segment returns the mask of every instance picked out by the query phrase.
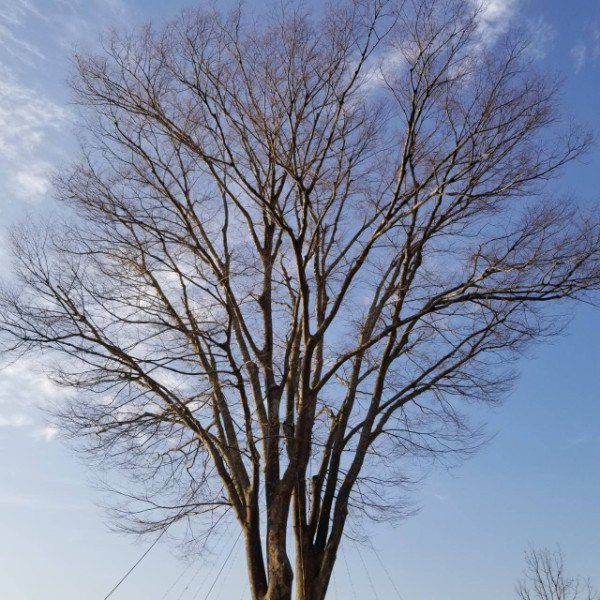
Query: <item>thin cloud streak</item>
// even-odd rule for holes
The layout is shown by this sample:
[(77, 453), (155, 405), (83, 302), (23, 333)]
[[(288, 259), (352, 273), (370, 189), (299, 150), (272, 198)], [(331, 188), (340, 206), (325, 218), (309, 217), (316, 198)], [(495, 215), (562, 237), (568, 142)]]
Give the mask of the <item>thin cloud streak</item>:
[(571, 57), (575, 72), (578, 73), (583, 69), (590, 64), (597, 64), (600, 59), (600, 22), (595, 20), (584, 27), (584, 33), (579, 41), (571, 48)]
[[(24, 201), (45, 198), (50, 190), (50, 174), (53, 168), (65, 162), (68, 149), (73, 143), (68, 137), (70, 114), (64, 107), (64, 98), (54, 98), (47, 90), (55, 87), (55, 82), (66, 79), (68, 66), (66, 58), (74, 44), (93, 44), (99, 33), (109, 25), (126, 21), (126, 4), (120, 0), (0, 0), (0, 202), (5, 212)], [(31, 69), (39, 70), (36, 77), (30, 77)], [(56, 86), (55, 96), (65, 91)], [(29, 81), (36, 81), (39, 87), (34, 88)]]
[(0, 66), (0, 174), (1, 178), (0, 189), (2, 200), (5, 205), (15, 201), (34, 200), (45, 195), (50, 188), (49, 177), (52, 166), (48, 149), (57, 147), (56, 141), (62, 137), (62, 133), (68, 121), (68, 112), (37, 91), (21, 84), (7, 66)]
[(587, 50), (585, 44), (580, 41), (577, 45), (572, 48), (571, 52), (571, 56), (574, 62), (575, 72), (579, 72), (584, 66), (586, 62), (587, 54)]
[(19, 509), (50, 511), (86, 511), (95, 510), (94, 506), (90, 504), (80, 504), (56, 501), (58, 500), (49, 501), (40, 497), (8, 492), (0, 492), (0, 506), (2, 506)]

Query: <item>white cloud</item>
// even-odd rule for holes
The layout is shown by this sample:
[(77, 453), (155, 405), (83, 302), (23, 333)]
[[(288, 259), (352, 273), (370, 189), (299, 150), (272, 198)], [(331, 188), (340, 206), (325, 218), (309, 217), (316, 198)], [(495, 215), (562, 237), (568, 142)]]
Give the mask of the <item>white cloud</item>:
[(47, 426), (33, 430), (30, 435), (30, 437), (37, 441), (50, 442), (58, 435), (59, 431), (57, 427), (52, 425), (47, 425)]
[(585, 64), (587, 55), (587, 50), (585, 44), (580, 42), (576, 46), (572, 48), (571, 52), (571, 56), (574, 62), (575, 70), (577, 73), (582, 69)]
[(0, 370), (0, 429), (9, 428), (23, 430), (23, 434), (36, 441), (50, 442), (59, 434), (56, 425), (40, 423), (41, 409), (65, 396), (68, 392), (55, 384), (43, 374), (36, 363), (31, 360), (22, 359)]
[(535, 59), (542, 59), (546, 54), (548, 48), (556, 37), (556, 31), (554, 27), (544, 19), (545, 18), (541, 16), (536, 19), (533, 19), (526, 22), (525, 26), (527, 38), (529, 41), (529, 54)]
[(11, 428), (20, 428), (28, 426), (33, 424), (33, 420), (30, 416), (23, 414), (18, 413), (14, 414), (4, 415), (0, 414), (0, 428), (4, 427)]
[(518, 6), (518, 0), (484, 0), (476, 3), (480, 8), (479, 25), (479, 29), (483, 39), (486, 44), (493, 44), (496, 39), (507, 31), (513, 18), (516, 14)]
[(93, 510), (96, 508), (91, 504), (76, 504), (67, 502), (63, 502), (58, 499), (50, 501), (43, 497), (26, 495), (20, 493), (0, 492), (0, 506), (8, 506), (13, 508), (24, 509), (39, 510), (82, 511)]
[(479, 9), (478, 24), (478, 30), (481, 37), (481, 44), (485, 47), (490, 48), (504, 35), (514, 27), (518, 27), (523, 40), (527, 40), (527, 52), (532, 59), (539, 60), (545, 56), (548, 47), (556, 34), (555, 30), (543, 16), (532, 18), (526, 17), (521, 10), (523, 3), (519, 0), (470, 0)]
[(584, 26), (584, 32), (581, 39), (575, 44), (571, 50), (571, 55), (574, 65), (575, 72), (578, 72), (590, 63), (595, 64), (600, 60), (600, 21), (592, 21)]
[(12, 200), (35, 199), (46, 196), (50, 188), (48, 175), (52, 167), (64, 162), (71, 146), (69, 122), (70, 114), (63, 106), (64, 89), (56, 83), (66, 79), (68, 66), (66, 58), (75, 43), (86, 46), (94, 43), (99, 33), (109, 25), (126, 21), (126, 4), (121, 0), (0, 0), (0, 198), (5, 213), (10, 209), (14, 215), (18, 209), (9, 204)]
[(32, 66), (36, 59), (44, 59), (44, 54), (33, 44), (19, 35), (19, 31), (27, 22), (30, 18), (45, 20), (45, 18), (36, 6), (28, 0), (0, 0), (0, 47), (10, 55)]
[(594, 21), (590, 26), (591, 35), (590, 36), (590, 53), (593, 60), (596, 61), (600, 58), (600, 23)]
[(63, 108), (50, 101), (37, 91), (22, 85), (17, 81), (9, 69), (0, 67), (0, 158), (14, 160), (34, 151), (39, 148), (49, 130), (59, 130), (64, 124), (67, 114)]
[(9, 69), (0, 65), (0, 163), (1, 189), (6, 200), (35, 198), (45, 195), (49, 189), (49, 174), (51, 170), (50, 156), (53, 152), (58, 154), (57, 148), (62, 146), (56, 141), (61, 138), (68, 120), (67, 111), (37, 91), (19, 83)]
[(40, 161), (24, 169), (18, 170), (14, 176), (12, 187), (13, 194), (21, 199), (28, 200), (46, 195), (50, 189), (50, 175), (52, 168), (50, 164), (44, 161)]
[(16, 36), (11, 29), (0, 22), (0, 45), (6, 53), (30, 66), (34, 66), (36, 59), (45, 59), (44, 55), (37, 47), (23, 39)]
[(122, 14), (126, 11), (126, 6), (123, 0), (95, 0), (95, 2), (101, 9), (110, 11), (114, 16)]
[(34, 3), (28, 0), (0, 0), (0, 21), (5, 23), (12, 27), (20, 26), (24, 24), (28, 18), (33, 17), (46, 20), (43, 15)]
[[(492, 45), (503, 34), (507, 32), (513, 19), (517, 12), (519, 0), (469, 0), (474, 8), (478, 10), (477, 24), (481, 41), (472, 51), (477, 52)], [(377, 60), (366, 69), (362, 90), (367, 93), (379, 87), (385, 79), (391, 78), (406, 66), (403, 50), (398, 48), (388, 52)]]
[(15, 408), (19, 410), (43, 406), (65, 395), (66, 391), (58, 386), (42, 373), (34, 362), (26, 359), (20, 359), (19, 361), (0, 370), (0, 405)]
[(505, 22), (512, 17), (516, 9), (517, 0), (484, 0), (481, 4), (482, 9), (481, 11), (482, 19), (490, 23), (500, 23)]

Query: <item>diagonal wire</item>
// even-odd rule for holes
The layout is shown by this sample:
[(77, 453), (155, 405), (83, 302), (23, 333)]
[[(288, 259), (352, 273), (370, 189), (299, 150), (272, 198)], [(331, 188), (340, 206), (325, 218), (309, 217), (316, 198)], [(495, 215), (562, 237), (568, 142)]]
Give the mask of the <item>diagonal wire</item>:
[[(205, 574), (199, 584), (197, 590), (193, 594), (193, 600), (195, 600), (200, 597), (200, 594), (203, 587), (208, 581), (210, 576), (210, 571), (208, 568)], [(215, 566), (219, 562), (225, 551), (226, 545), (224, 544), (220, 546), (220, 550), (216, 554), (214, 561)], [(221, 542), (225, 536), (225, 535), (222, 535), (218, 538)]]
[(193, 575), (184, 588), (181, 592), (177, 599), (177, 600), (181, 600), (186, 592), (187, 591), (198, 576), (203, 566), (202, 562), (200, 562), (200, 563)]
[[(204, 600), (208, 600), (208, 599), (224, 569), (232, 555), (234, 550), (237, 546), (237, 544), (240, 538), (242, 533), (241, 527), (236, 539), (223, 563), (212, 584), (206, 595)], [(195, 597), (195, 598), (199, 598), (199, 592)]]
[(357, 600), (356, 591), (355, 587), (352, 580), (351, 574), (347, 560), (346, 553), (343, 544), (341, 546), (343, 559), (344, 559), (345, 564), (348, 575), (349, 580), (353, 594), (354, 600)]
[(368, 568), (365, 561), (360, 548), (358, 544), (354, 542), (355, 547), (361, 562), (364, 568), (371, 588), (373, 593), (374, 600), (379, 600), (379, 598)]
[[(235, 548), (235, 551), (225, 573), (224, 574), (224, 578), (227, 578), (231, 572), (235, 561), (236, 560), (239, 553), (240, 548), (238, 544), (238, 540), (236, 540), (234, 548)], [(221, 598), (222, 592), (222, 586), (218, 595), (217, 598)]]
[(332, 578), (335, 595), (336, 600), (339, 600), (337, 585), (335, 574), (335, 572), (332, 572)]
[(370, 547), (371, 551), (374, 553), (378, 561), (390, 582), (396, 593), (399, 599), (399, 600), (403, 600), (403, 597), (390, 574), (387, 568), (383, 562), (381, 558), (379, 553), (373, 544), (371, 542)]
[(249, 585), (247, 579), (242, 589), (242, 593), (240, 597), (240, 600), (244, 600), (244, 597), (247, 590), (248, 592), (248, 589)]
[(154, 541), (150, 546), (135, 563), (125, 574), (103, 599), (106, 600), (112, 596), (113, 594), (128, 577), (142, 561), (155, 546), (162, 537), (166, 532), (169, 526), (165, 526), (158, 537)]
[(172, 585), (169, 588), (161, 598), (161, 600), (164, 600), (168, 598), (170, 594), (181, 580), (185, 574), (189, 571), (191, 567), (191, 563), (190, 562), (183, 570)]

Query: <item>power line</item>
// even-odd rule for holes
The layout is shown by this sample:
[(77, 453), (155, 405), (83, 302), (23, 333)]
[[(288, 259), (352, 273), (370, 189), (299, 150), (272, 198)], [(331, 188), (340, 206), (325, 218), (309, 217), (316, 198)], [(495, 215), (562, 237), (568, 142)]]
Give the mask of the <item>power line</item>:
[(240, 599), (240, 600), (244, 600), (245, 594), (249, 587), (248, 581), (247, 579), (244, 586), (242, 589), (242, 593)]
[(163, 528), (163, 529), (158, 537), (154, 541), (150, 546), (120, 580), (102, 600), (106, 600), (112, 596), (112, 595), (143, 560), (154, 547), (167, 531), (168, 525)]
[(213, 582), (204, 599), (204, 600), (208, 600), (208, 599), (224, 569), (232, 555), (242, 534), (242, 530), (241, 528), (229, 552), (222, 565)]
[(358, 554), (360, 560), (364, 568), (375, 599), (375, 600), (379, 600), (379, 598), (368, 568), (364, 559), (360, 548), (358, 543), (354, 542), (355, 548)]
[[(210, 570), (207, 570), (192, 597), (192, 600), (197, 600), (200, 596), (202, 590), (204, 586), (208, 581), (210, 577)], [(219, 542), (223, 541), (223, 545), (220, 545), (220, 549), (216, 555), (213, 562), (212, 566), (216, 566), (221, 559), (225, 552), (226, 546), (226, 540), (224, 541), (225, 536), (224, 534), (219, 537)]]
[(342, 552), (342, 554), (348, 575), (348, 576), (353, 594), (354, 600), (357, 600), (356, 590), (352, 580), (351, 574), (346, 555), (343, 543), (341, 546)]
[(332, 578), (335, 595), (336, 600), (339, 600), (337, 585), (335, 576), (335, 572), (332, 572)]
[(371, 551), (374, 553), (381, 566), (388, 578), (397, 595), (399, 600), (403, 600), (403, 597), (397, 587), (394, 581), (385, 565), (382, 560), (379, 553), (371, 542), (370, 547)]
[(192, 577), (184, 588), (181, 592), (177, 599), (177, 600), (181, 600), (184, 596), (186, 592), (197, 578), (199, 574), (202, 569), (203, 565), (204, 564), (200, 563), (197, 568)]
[(181, 580), (186, 573), (190, 570), (192, 564), (188, 564), (180, 574), (175, 581), (165, 593), (161, 598), (161, 600), (166, 600), (169, 596), (169, 595), (174, 589)]
[[(223, 576), (224, 579), (227, 579), (233, 568), (235, 562), (239, 553), (240, 547), (237, 540), (234, 545), (235, 551)], [(223, 587), (222, 585), (215, 600), (221, 599), (223, 592)]]

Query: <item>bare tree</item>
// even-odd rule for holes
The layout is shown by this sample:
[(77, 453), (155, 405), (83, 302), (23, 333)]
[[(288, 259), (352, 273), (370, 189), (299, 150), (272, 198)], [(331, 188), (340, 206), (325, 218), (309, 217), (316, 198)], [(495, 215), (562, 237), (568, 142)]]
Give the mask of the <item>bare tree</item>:
[(563, 555), (560, 550), (552, 551), (545, 549), (538, 549), (531, 547), (525, 554), (526, 569), (523, 578), (519, 580), (516, 586), (517, 597), (521, 600), (600, 600), (600, 594), (594, 590), (589, 579), (584, 579), (570, 576), (565, 572)]
[(77, 391), (58, 410), (62, 423), (100, 465), (119, 465), (131, 479), (127, 503), (115, 506), (124, 526), (137, 532), (160, 531), (177, 520), (189, 524), (191, 538), (200, 539), (225, 515), (232, 514), (243, 531), (252, 597), (256, 600), (289, 600), (323, 600), (350, 514), (390, 519), (405, 511), (404, 487), (420, 457), (460, 456), (478, 444), (463, 408), (470, 401), (493, 402), (506, 392), (513, 378), (512, 363), (530, 342), (557, 330), (556, 319), (542, 307), (597, 290), (600, 278), (598, 223), (561, 198), (554, 200), (545, 183), (586, 149), (590, 139), (557, 122), (555, 85), (533, 71), (527, 46), (517, 34), (490, 40), (481, 24), (481, 9), (467, 0), (358, 0), (311, 17), (292, 7), (255, 25), (241, 13), (189, 11), (164, 27), (108, 36), (102, 55), (76, 56), (75, 93), (83, 112), (82, 160), (57, 176), (56, 189), (68, 215), (44, 227), (26, 226), (14, 234), (15, 282), (2, 290), (0, 329), (13, 352), (41, 350), (55, 357), (54, 378)]

